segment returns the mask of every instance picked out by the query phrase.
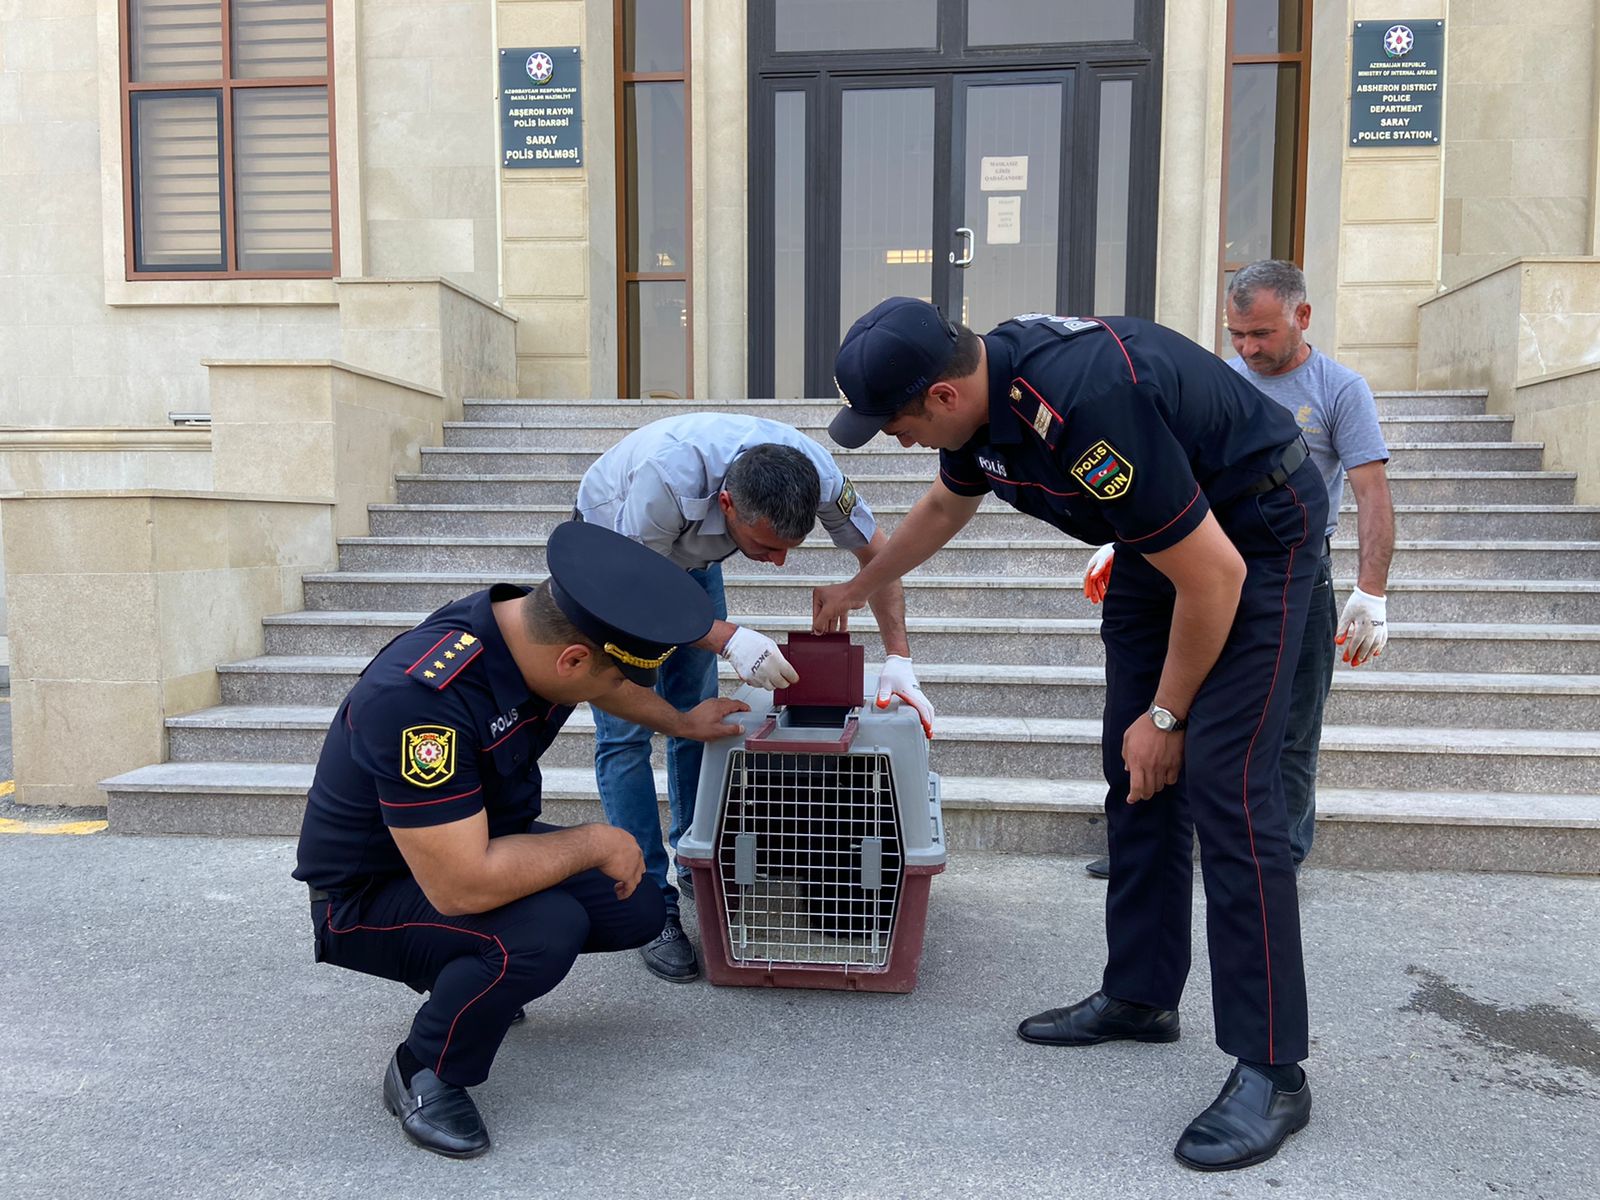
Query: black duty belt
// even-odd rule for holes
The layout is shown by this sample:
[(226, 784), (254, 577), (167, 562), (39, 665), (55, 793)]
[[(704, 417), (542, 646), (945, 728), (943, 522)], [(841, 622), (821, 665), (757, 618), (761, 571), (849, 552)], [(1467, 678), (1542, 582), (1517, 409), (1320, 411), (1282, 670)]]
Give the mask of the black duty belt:
[(1309, 451), (1302, 435), (1285, 448), (1278, 467), (1243, 491), (1242, 496), (1255, 496), (1269, 492), (1283, 485), (1308, 457)]

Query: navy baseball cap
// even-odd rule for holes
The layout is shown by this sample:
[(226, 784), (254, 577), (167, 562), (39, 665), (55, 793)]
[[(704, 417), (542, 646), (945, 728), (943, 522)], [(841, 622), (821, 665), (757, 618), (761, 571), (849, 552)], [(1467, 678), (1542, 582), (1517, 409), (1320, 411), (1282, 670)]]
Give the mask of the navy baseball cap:
[(552, 598), (575, 627), (601, 647), (630, 681), (649, 688), (655, 685), (658, 667), (681, 646), (693, 644), (709, 634), (715, 616), (710, 596), (687, 572), (662, 555), (601, 525), (574, 520), (557, 525), (548, 539), (547, 552)]
[(834, 441), (847, 448), (860, 447), (878, 433), (904, 406), (927, 390), (942, 374), (953, 358), (959, 332), (932, 303), (904, 296), (887, 298), (855, 322), (843, 339), (836, 358), (834, 379), (845, 407), (831, 421), (828, 432)]

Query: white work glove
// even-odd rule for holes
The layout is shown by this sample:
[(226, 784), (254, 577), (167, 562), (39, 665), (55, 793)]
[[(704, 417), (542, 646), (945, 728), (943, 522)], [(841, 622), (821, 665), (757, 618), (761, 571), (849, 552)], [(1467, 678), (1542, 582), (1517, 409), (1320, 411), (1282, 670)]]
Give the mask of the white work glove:
[(782, 653), (775, 641), (760, 633), (743, 627), (736, 627), (719, 655), (731, 665), (742, 682), (769, 690), (785, 687), (798, 681), (799, 675)]
[(1083, 581), (1084, 595), (1096, 605), (1103, 600), (1109, 585), (1116, 543), (1109, 543), (1100, 547), (1092, 557), (1086, 568)]
[(1342, 658), (1354, 668), (1380, 655), (1387, 641), (1386, 598), (1369, 595), (1356, 587), (1341, 614), (1335, 643), (1345, 648)]
[(916, 679), (911, 658), (898, 655), (887, 655), (879, 675), (876, 696), (876, 706), (881, 709), (889, 707), (891, 697), (896, 697), (914, 709), (918, 714), (928, 739), (932, 738), (933, 707), (920, 688)]

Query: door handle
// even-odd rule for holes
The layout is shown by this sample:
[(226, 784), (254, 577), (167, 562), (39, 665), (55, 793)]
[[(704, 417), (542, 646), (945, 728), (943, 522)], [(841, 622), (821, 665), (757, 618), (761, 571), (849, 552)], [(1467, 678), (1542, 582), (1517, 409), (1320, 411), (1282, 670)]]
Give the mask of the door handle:
[(973, 229), (966, 227), (957, 227), (956, 235), (965, 240), (962, 254), (959, 258), (955, 251), (951, 251), (949, 255), (949, 262), (958, 268), (967, 268), (973, 261), (973, 255), (975, 240), (975, 235)]

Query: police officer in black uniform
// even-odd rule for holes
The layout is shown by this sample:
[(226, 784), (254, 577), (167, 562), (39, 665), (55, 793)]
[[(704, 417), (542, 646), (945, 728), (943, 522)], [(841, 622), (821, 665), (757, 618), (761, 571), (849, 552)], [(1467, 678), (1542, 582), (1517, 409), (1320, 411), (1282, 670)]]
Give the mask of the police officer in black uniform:
[(667, 733), (705, 740), (740, 732), (724, 718), (747, 705), (714, 698), (681, 714), (650, 690), (661, 661), (708, 634), (713, 618), (711, 601), (687, 573), (645, 547), (599, 526), (570, 521), (554, 530), (548, 542), (549, 579), (533, 590), (501, 583), (444, 607), (379, 651), (335, 714), (310, 788), (294, 876), (309, 885), (317, 960), (402, 982), (428, 995), (386, 1070), (382, 1097), (413, 1143), (445, 1156), (472, 1157), (489, 1149), (489, 1135), (466, 1088), (483, 1081), (504, 1035), (525, 1004), (557, 986), (580, 953), (638, 948), (660, 933), (665, 916), (660, 890), (637, 887), (644, 867), (634, 836), (602, 823), (562, 829), (539, 821), (541, 778), (537, 763), (577, 704), (586, 701)]
[(1299, 1064), (1307, 1055), (1308, 1030), (1298, 911), (1279, 762), (1294, 667), (1318, 555), (1327, 497), (1291, 416), (1212, 355), (1173, 331), (1136, 318), (1078, 319), (1036, 313), (1014, 318), (982, 337), (949, 322), (929, 303), (897, 296), (855, 322), (836, 357), (836, 380), (845, 405), (829, 428), (837, 443), (855, 448), (880, 432), (941, 450), (939, 476), (874, 561), (849, 582), (816, 591), (813, 622), (820, 632), (837, 629), (866, 596), (925, 561), (966, 524), (987, 492), (1089, 544), (1116, 541), (1117, 566), (1104, 602), (1107, 690), (1102, 739), (1111, 868), (1107, 908), (1108, 959), (1101, 990), (1077, 1004), (1030, 1016), (1017, 1031), (1028, 1042), (1079, 1047), (1117, 1039), (1168, 1043), (1179, 1037), (1178, 1005), (1190, 963), (1192, 836), (1200, 836), (1217, 1041), (1237, 1062), (1216, 1101), (1188, 1125), (1174, 1152), (1196, 1170), (1228, 1170), (1264, 1161), (1310, 1119), (1310, 1090)]

